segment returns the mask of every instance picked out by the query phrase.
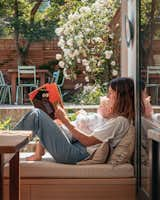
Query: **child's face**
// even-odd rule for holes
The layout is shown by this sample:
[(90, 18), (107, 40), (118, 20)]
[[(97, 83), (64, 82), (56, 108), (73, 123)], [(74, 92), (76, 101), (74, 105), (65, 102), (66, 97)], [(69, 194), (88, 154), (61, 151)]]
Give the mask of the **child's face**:
[(105, 96), (101, 97), (100, 98), (100, 104), (98, 109), (98, 113), (104, 117), (107, 117), (108, 107), (109, 106), (108, 103), (109, 99)]

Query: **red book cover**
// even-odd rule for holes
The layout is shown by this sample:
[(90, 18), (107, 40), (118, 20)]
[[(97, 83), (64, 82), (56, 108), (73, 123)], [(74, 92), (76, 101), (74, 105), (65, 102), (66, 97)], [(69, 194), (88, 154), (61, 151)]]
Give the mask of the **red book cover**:
[(56, 83), (50, 83), (52, 84), (47, 83), (45, 84), (31, 92), (30, 94), (29, 92), (29, 98), (33, 104), (35, 108), (38, 108), (42, 110), (46, 113), (53, 119), (55, 119), (55, 109), (56, 105), (61, 105), (63, 108), (63, 102), (57, 86)]

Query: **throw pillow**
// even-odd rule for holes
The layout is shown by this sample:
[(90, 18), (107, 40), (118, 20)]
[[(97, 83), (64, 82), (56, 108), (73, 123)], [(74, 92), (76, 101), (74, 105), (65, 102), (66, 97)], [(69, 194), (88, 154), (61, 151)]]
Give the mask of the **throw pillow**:
[(132, 157), (135, 147), (135, 127), (132, 125), (131, 124), (129, 129), (118, 145), (117, 145), (111, 154), (108, 162), (107, 162), (108, 164), (117, 165), (121, 164), (128, 163), (131, 161)]
[(105, 142), (101, 144), (99, 148), (97, 148), (97, 150), (88, 158), (77, 163), (79, 165), (95, 164), (100, 164), (105, 163), (109, 155), (110, 151), (109, 144), (106, 142)]

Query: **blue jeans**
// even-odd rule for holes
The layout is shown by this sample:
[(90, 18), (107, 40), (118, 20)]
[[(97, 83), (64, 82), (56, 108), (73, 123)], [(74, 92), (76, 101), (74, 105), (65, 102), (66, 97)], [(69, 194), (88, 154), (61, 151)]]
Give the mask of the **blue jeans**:
[(68, 136), (64, 133), (50, 117), (40, 109), (34, 109), (28, 113), (19, 121), (14, 129), (17, 130), (32, 130), (33, 132), (33, 136), (37, 135), (39, 138), (41, 143), (54, 158), (56, 162), (63, 163), (74, 164), (84, 159), (89, 156), (89, 154), (86, 149), (86, 147), (82, 145), (79, 141), (72, 143)]

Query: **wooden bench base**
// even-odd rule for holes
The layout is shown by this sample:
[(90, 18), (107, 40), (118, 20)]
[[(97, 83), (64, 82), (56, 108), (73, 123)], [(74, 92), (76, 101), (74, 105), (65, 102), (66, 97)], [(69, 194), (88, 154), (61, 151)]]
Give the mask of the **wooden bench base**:
[[(103, 179), (59, 179), (39, 178), (21, 178), (21, 200), (136, 200), (136, 180), (135, 178)], [(4, 196), (5, 196), (4, 200), (8, 200), (8, 179), (6, 178), (4, 182)]]

